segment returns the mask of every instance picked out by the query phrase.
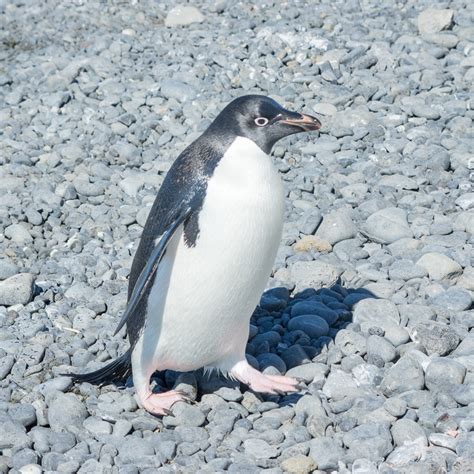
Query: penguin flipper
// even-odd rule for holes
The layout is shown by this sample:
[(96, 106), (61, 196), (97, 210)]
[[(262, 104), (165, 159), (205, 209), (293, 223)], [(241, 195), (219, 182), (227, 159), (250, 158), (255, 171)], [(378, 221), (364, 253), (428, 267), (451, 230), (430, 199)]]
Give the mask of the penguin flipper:
[(189, 207), (176, 218), (172, 221), (168, 228), (164, 231), (157, 245), (152, 251), (146, 264), (143, 268), (137, 280), (130, 298), (128, 302), (127, 307), (114, 333), (115, 336), (126, 323), (135, 310), (140, 300), (154, 280), (154, 276), (158, 267), (173, 236), (179, 227), (191, 214), (193, 208)]
[(69, 373), (62, 374), (62, 375), (71, 377), (74, 382), (86, 382), (99, 385), (104, 385), (108, 383), (114, 383), (126, 379), (131, 373), (131, 352), (130, 348), (127, 352), (102, 368), (92, 372), (83, 374)]

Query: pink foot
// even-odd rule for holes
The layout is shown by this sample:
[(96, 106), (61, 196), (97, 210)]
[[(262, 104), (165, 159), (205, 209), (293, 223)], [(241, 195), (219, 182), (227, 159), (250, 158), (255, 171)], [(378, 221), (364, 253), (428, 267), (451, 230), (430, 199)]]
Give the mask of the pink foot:
[(188, 401), (189, 399), (185, 393), (179, 391), (172, 390), (162, 393), (149, 393), (143, 397), (138, 394), (137, 393), (139, 405), (149, 412), (155, 415), (167, 415), (171, 414), (170, 409), (177, 401)]
[(254, 391), (280, 395), (291, 392), (297, 392), (301, 389), (297, 380), (290, 377), (273, 375), (265, 375), (255, 369), (246, 362), (248, 361), (241, 361), (234, 365), (230, 372), (231, 375), (241, 382), (247, 385)]

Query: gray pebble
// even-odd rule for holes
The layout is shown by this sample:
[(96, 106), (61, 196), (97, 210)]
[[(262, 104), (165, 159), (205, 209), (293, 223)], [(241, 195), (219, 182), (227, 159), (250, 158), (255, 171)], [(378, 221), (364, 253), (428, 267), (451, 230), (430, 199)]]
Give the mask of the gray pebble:
[(434, 358), (429, 364), (426, 369), (425, 380), (426, 387), (431, 390), (438, 390), (447, 389), (456, 384), (462, 384), (466, 373), (466, 368), (461, 364), (451, 359), (441, 358)]

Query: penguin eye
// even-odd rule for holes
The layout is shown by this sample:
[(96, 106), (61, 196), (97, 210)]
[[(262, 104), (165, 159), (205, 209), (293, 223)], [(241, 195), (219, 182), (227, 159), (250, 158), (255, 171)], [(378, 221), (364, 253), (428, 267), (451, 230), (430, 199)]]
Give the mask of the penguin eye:
[(255, 119), (254, 122), (257, 126), (262, 127), (268, 124), (269, 120), (267, 118), (263, 117), (259, 117)]

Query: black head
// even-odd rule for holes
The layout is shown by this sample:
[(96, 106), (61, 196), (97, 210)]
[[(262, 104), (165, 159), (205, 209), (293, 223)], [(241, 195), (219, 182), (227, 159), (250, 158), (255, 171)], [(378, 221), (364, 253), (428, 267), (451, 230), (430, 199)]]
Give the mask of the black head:
[(226, 135), (230, 133), (235, 136), (241, 136), (252, 140), (263, 150), (268, 154), (276, 141), (295, 133), (318, 130), (322, 124), (314, 117), (286, 110), (275, 101), (269, 97), (257, 95), (246, 95), (238, 98), (229, 103), (217, 117), (208, 129), (210, 133)]

